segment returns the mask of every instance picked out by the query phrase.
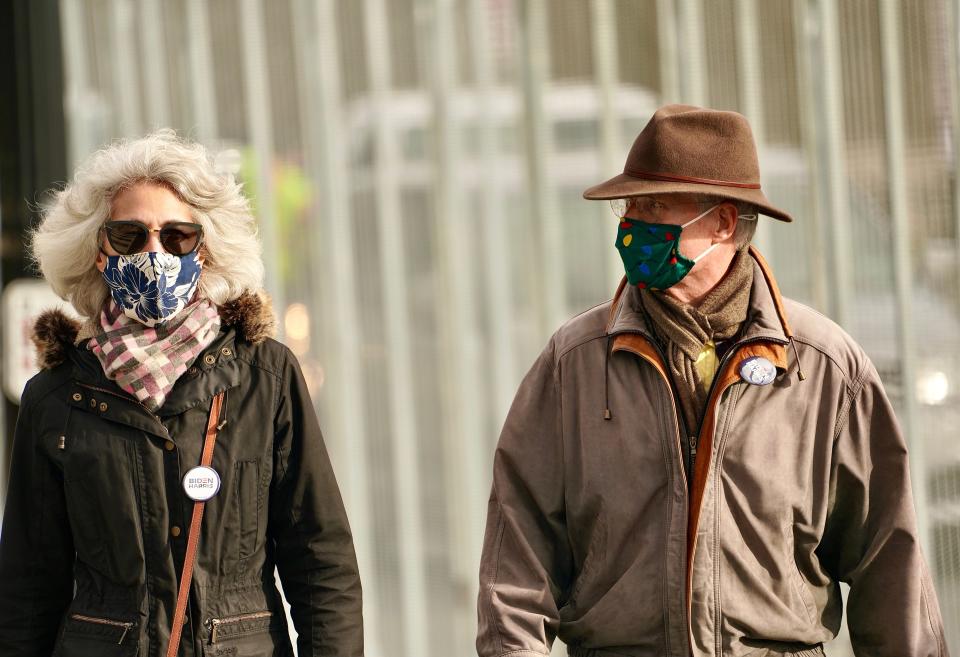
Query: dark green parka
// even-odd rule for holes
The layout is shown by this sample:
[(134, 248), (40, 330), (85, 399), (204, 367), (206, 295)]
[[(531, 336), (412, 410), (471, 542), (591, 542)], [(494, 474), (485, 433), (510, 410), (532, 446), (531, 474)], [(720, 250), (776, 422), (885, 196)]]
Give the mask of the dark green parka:
[(283, 605), (274, 580), (275, 565), (292, 610), (300, 657), (362, 656), (361, 586), (349, 526), (307, 388), (296, 359), (286, 347), (268, 337), (274, 323), (268, 305), (255, 295), (246, 295), (221, 307), (222, 332), (178, 381), (158, 413), (151, 413), (106, 377), (96, 357), (77, 341), (79, 326), (56, 310), (38, 319), (35, 334), (43, 370), (28, 383), (20, 404), (0, 546), (0, 657), (162, 657), (167, 646), (192, 509), (180, 483), (185, 472), (199, 463), (205, 425), (213, 396), (225, 390), (224, 425), (219, 434), (212, 464), (223, 480), (219, 493), (206, 504), (180, 655), (212, 657), (283, 656), (292, 654)]

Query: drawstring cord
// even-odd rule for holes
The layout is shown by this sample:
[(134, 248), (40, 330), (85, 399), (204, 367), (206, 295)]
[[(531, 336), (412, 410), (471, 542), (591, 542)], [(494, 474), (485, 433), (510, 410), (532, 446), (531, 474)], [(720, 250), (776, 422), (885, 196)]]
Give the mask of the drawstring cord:
[(793, 335), (792, 334), (789, 336), (789, 340), (794, 352), (798, 368), (798, 378), (800, 381), (804, 381), (806, 377), (803, 373), (798, 351), (795, 342)]
[(605, 405), (603, 414), (604, 420), (612, 420), (612, 414), (609, 406), (609, 369), (610, 353), (613, 336), (608, 334), (607, 336), (605, 353), (604, 372), (605, 378), (604, 385)]

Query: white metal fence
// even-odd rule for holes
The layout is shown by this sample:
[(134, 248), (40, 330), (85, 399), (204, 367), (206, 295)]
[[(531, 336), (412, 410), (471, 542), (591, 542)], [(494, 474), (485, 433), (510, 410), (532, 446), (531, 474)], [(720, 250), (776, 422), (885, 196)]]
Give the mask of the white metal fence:
[[(956, 160), (960, 147), (960, 6), (956, 0), (551, 0), (61, 0), (70, 158), (75, 163), (106, 140), (169, 125), (221, 151), (221, 163), (241, 173), (258, 207), (271, 292), (286, 336), (307, 370), (353, 525), (364, 580), (368, 655), (444, 656), (472, 654), (477, 572), (493, 446), (516, 384), (550, 333), (567, 317), (610, 296), (620, 272), (606, 208), (580, 200), (581, 189), (619, 171), (632, 139), (659, 104), (678, 100), (746, 113), (758, 138), (766, 194), (798, 218), (790, 227), (763, 221), (756, 241), (772, 262), (786, 293), (829, 313), (863, 343), (882, 373), (911, 443), (916, 495), (952, 650), (960, 653), (960, 364), (960, 194)], [(849, 651), (840, 641), (830, 654)]]

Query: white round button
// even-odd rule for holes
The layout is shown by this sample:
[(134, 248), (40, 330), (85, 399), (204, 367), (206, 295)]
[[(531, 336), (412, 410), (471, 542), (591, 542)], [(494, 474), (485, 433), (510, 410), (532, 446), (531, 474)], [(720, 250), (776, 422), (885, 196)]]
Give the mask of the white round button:
[(183, 480), (183, 487), (188, 497), (193, 500), (198, 501), (205, 501), (210, 499), (218, 493), (221, 483), (220, 475), (212, 468), (204, 466), (197, 466), (188, 471)]
[(776, 366), (766, 358), (755, 356), (746, 359), (740, 363), (739, 374), (743, 380), (753, 385), (767, 385), (773, 382), (776, 376), (777, 372)]

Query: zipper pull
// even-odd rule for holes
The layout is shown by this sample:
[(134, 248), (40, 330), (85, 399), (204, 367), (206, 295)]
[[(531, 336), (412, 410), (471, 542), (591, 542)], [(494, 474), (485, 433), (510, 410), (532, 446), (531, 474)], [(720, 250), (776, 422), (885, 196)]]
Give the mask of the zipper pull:
[(121, 645), (124, 639), (128, 633), (131, 628), (133, 627), (134, 623), (130, 622), (126, 622), (128, 623), (123, 623), (124, 630), (117, 644), (117, 645)]
[(220, 619), (211, 619), (210, 623), (211, 625), (211, 639), (210, 641), (212, 645), (217, 642), (218, 629), (221, 622)]
[(691, 436), (689, 440), (691, 458), (695, 460), (696, 455), (697, 451), (697, 436)]
[(59, 435), (58, 445), (58, 449), (61, 450), (65, 450), (66, 443), (66, 439), (65, 435), (61, 435), (60, 437)]

